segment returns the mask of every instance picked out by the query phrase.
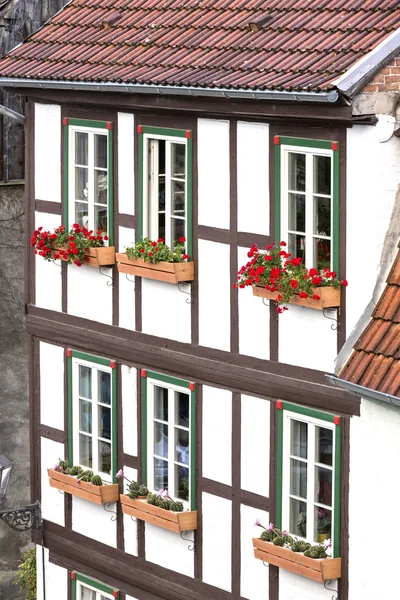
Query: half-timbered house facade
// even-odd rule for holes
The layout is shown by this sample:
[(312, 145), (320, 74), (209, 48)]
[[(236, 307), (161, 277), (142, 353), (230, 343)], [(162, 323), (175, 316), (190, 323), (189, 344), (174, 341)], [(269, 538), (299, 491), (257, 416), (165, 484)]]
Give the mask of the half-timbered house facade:
[[(58, 15), (0, 62), (0, 84), (26, 96), (26, 312), (30, 357), (32, 501), (40, 500), (44, 528), (34, 536), (38, 546), (38, 599), (205, 600), (326, 600), (389, 597), (396, 578), (395, 553), (383, 552), (373, 558), (385, 581), (376, 583), (366, 540), (378, 507), (370, 505), (369, 472), (379, 470), (379, 463), (363, 464), (364, 445), (374, 446), (372, 421), (381, 414), (345, 389), (332, 385), (338, 355), (348, 358), (361, 317), (368, 321), (376, 283), (394, 259), (399, 235), (396, 213), (400, 165), (399, 141), (394, 133), (396, 101), (390, 87), (381, 94), (364, 86), (393, 60), (400, 45), (400, 11), (390, 0), (362, 3), (351, 0), (336, 3), (306, 2), (197, 2), (116, 0), (112, 6), (97, 0), (72, 0)], [(35, 228), (71, 227), (75, 223), (106, 232), (109, 246), (121, 252), (145, 236), (172, 242), (183, 235), (194, 267), (194, 280), (177, 284), (118, 272), (117, 265), (95, 268), (47, 262), (31, 250), (28, 239)], [(350, 286), (341, 290), (340, 307), (319, 309), (294, 305), (279, 316), (273, 303), (254, 297), (250, 288), (234, 290), (238, 270), (253, 243), (261, 248), (281, 239), (310, 266), (332, 268)], [(283, 560), (269, 563), (254, 555), (252, 539), (260, 534), (254, 522), (272, 523), (312, 543), (332, 538), (332, 555), (339, 570), (326, 577)], [(166, 523), (160, 516), (122, 512), (121, 495), (129, 480), (139, 480), (153, 490), (165, 489), (185, 503), (185, 522)], [(48, 472), (61, 458), (93, 469), (106, 484), (117, 484), (117, 471), (125, 471), (115, 498), (96, 498), (83, 486), (77, 496), (64, 484), (50, 485)], [(385, 425), (381, 426), (379, 441), (385, 444)], [(391, 489), (387, 476), (379, 485)]]

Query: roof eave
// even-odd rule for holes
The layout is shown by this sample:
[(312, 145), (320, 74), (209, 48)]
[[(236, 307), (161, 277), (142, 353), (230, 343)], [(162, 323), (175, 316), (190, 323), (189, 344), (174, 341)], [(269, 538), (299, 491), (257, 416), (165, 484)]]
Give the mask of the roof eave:
[(335, 387), (342, 389), (361, 398), (384, 402), (400, 408), (400, 398), (386, 393), (375, 390), (356, 384), (344, 380), (332, 375), (326, 374), (325, 376), (330, 383)]
[(301, 91), (257, 90), (218, 88), (163, 85), (153, 85), (105, 82), (90, 82), (51, 80), (44, 80), (24, 78), (0, 77), (0, 86), (16, 88), (56, 89), (82, 91), (133, 93), (168, 95), (178, 95), (198, 97), (221, 97), (232, 99), (274, 100), (334, 103), (340, 98), (336, 89), (325, 92)]

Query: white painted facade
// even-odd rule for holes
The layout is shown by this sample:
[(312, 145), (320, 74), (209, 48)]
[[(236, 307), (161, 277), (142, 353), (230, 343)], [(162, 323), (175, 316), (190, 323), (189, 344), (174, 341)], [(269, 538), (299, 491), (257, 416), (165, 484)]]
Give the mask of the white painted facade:
[(54, 104), (47, 104), (35, 103), (35, 138), (35, 199), (54, 202), (61, 202), (61, 171), (60, 167), (61, 161), (61, 106)]

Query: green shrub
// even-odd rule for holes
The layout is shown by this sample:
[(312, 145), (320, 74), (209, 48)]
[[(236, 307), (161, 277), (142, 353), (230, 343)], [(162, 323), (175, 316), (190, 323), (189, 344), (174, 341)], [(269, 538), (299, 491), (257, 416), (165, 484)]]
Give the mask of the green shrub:
[(36, 551), (35, 548), (29, 550), (23, 555), (22, 560), (19, 564), (17, 576), (13, 583), (19, 585), (20, 591), (26, 593), (25, 600), (36, 600)]

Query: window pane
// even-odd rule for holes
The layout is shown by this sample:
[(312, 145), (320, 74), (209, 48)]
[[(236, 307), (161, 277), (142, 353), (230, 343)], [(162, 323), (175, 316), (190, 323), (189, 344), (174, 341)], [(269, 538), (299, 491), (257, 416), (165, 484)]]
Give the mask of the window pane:
[(154, 480), (155, 492), (163, 489), (168, 489), (168, 462), (162, 459), (154, 458)]
[(91, 434), (92, 432), (92, 406), (90, 401), (79, 399), (79, 406), (80, 407), (79, 414), (79, 429), (84, 432)]
[(97, 206), (95, 204), (94, 209), (94, 213), (95, 217), (94, 224), (94, 230), (96, 233), (99, 229), (103, 232), (107, 232), (107, 207)]
[(185, 161), (186, 149), (185, 144), (171, 143), (171, 167), (172, 177), (184, 179), (186, 174)]
[(308, 427), (307, 423), (302, 422), (291, 419), (291, 449), (290, 451), (291, 455), (306, 459), (307, 457), (308, 431)]
[(305, 262), (305, 235), (288, 234), (288, 249), (289, 253), (291, 253), (293, 257), (302, 258)]
[(88, 165), (88, 134), (83, 132), (75, 132), (75, 163), (79, 165)]
[(88, 201), (88, 169), (83, 167), (75, 167), (75, 200), (83, 200)]
[(165, 239), (166, 234), (165, 229), (165, 214), (163, 213), (159, 213), (158, 226), (158, 237), (163, 239), (164, 241)]
[(96, 203), (103, 204), (107, 204), (108, 196), (107, 192), (108, 188), (108, 176), (107, 172), (94, 170), (94, 175), (95, 195), (94, 202)]
[(314, 196), (314, 233), (319, 235), (326, 236), (331, 236), (331, 199)]
[(172, 243), (178, 242), (181, 237), (185, 237), (185, 221), (180, 219), (175, 218), (171, 218), (171, 237)]
[(179, 429), (175, 428), (175, 460), (184, 464), (189, 465), (189, 459), (190, 455), (189, 448), (189, 441), (190, 437), (189, 435), (189, 431), (185, 429)]
[(290, 468), (291, 472), (290, 479), (290, 494), (306, 499), (307, 497), (307, 463), (302, 462), (297, 460), (291, 459), (290, 462)]
[(155, 149), (156, 153), (158, 148), (158, 170), (159, 174), (165, 176), (166, 171), (165, 166), (165, 150), (166, 144), (165, 140), (155, 140)]
[(332, 506), (332, 470), (327, 469), (322, 467), (315, 467), (316, 471), (315, 475), (316, 479), (316, 483), (315, 498), (316, 502), (329, 506)]
[(289, 190), (294, 191), (305, 191), (305, 167), (306, 163), (305, 161), (306, 157), (305, 154), (301, 154), (289, 152), (288, 155), (288, 184)]
[(314, 539), (320, 543), (327, 539), (330, 539), (332, 536), (332, 511), (319, 507), (315, 507), (315, 526)]
[(79, 365), (79, 396), (90, 399), (92, 398), (92, 369), (83, 365)]
[(313, 192), (316, 194), (320, 194), (331, 195), (331, 158), (328, 156), (313, 156), (314, 180), (314, 186)]
[(189, 395), (185, 393), (179, 392), (175, 392), (175, 424), (180, 426), (189, 427)]
[(301, 195), (289, 193), (288, 197), (289, 205), (289, 229), (294, 231), (305, 232), (305, 195)]
[(94, 165), (95, 167), (107, 169), (107, 135), (95, 134), (94, 137)]
[(87, 436), (83, 434), (79, 434), (79, 462), (80, 464), (89, 468), (92, 468), (92, 438)]
[(164, 421), (168, 421), (168, 391), (166, 388), (162, 388), (158, 386), (154, 386), (154, 412), (155, 418)]
[(306, 503), (301, 501), (290, 498), (290, 514), (289, 533), (293, 535), (298, 535), (305, 538), (307, 533), (306, 528), (306, 524), (307, 520), (306, 511), (307, 510)]
[(314, 239), (314, 256), (315, 258), (314, 263), (317, 269), (321, 270), (325, 268), (330, 268), (331, 254), (331, 240), (325, 239)]
[(105, 407), (100, 405), (98, 408), (98, 412), (99, 424), (98, 422), (99, 437), (111, 440), (111, 410), (109, 407)]
[(103, 441), (98, 441), (98, 454), (99, 470), (104, 473), (111, 474), (111, 444)]
[(159, 178), (158, 196), (159, 206), (159, 211), (164, 212), (165, 212), (165, 175), (160, 175)]
[(173, 180), (171, 183), (171, 210), (172, 214), (176, 215), (183, 218), (185, 217), (185, 183), (183, 182)]
[(75, 202), (75, 216), (74, 221), (82, 227), (84, 227), (83, 226), (88, 228), (88, 203), (84, 202)]
[(177, 465), (175, 467), (175, 474), (176, 488), (174, 496), (182, 500), (189, 500), (189, 469), (186, 467), (184, 467)]
[(80, 597), (81, 600), (96, 600), (96, 592), (85, 587), (80, 584), (80, 588), (81, 592)]
[(110, 404), (111, 398), (111, 377), (109, 372), (98, 371), (98, 402), (105, 404)]
[(333, 430), (320, 427), (316, 427), (316, 462), (331, 466), (333, 465)]
[(154, 425), (154, 453), (159, 456), (166, 458), (168, 458), (168, 425), (166, 424), (155, 422)]

